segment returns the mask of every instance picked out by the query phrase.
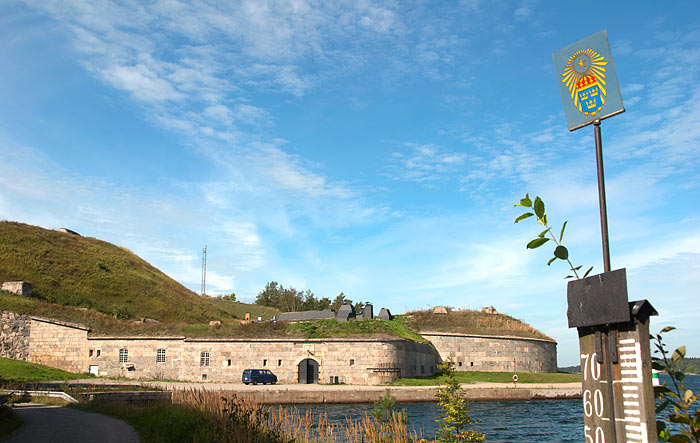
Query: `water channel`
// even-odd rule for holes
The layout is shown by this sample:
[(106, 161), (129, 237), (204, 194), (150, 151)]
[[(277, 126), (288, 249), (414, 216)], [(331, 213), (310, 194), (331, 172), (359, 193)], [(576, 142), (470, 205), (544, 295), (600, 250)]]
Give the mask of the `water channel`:
[[(517, 401), (471, 402), (469, 416), (481, 421), (477, 428), (485, 433), (489, 443), (576, 443), (584, 441), (583, 426), (583, 406), (581, 400), (549, 400), (545, 401)], [(426, 438), (432, 438), (436, 433), (439, 425), (434, 421), (441, 415), (439, 406), (435, 403), (404, 403), (396, 406), (406, 410), (409, 420), (409, 428)], [(329, 404), (327, 405), (299, 405), (291, 407), (302, 413), (310, 411), (314, 414), (327, 414), (328, 421), (345, 423), (347, 419), (360, 419), (373, 410), (372, 404)], [(687, 388), (696, 392), (700, 391), (700, 376), (687, 376), (685, 383)], [(662, 377), (662, 381), (668, 381), (667, 377)]]

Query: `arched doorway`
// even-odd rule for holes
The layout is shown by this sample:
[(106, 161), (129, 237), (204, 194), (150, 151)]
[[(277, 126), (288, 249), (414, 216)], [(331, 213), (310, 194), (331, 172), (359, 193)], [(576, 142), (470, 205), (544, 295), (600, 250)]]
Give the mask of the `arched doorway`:
[(311, 359), (303, 359), (298, 365), (298, 384), (314, 384), (318, 383), (318, 379), (319, 373), (318, 368), (318, 364), (315, 360)]

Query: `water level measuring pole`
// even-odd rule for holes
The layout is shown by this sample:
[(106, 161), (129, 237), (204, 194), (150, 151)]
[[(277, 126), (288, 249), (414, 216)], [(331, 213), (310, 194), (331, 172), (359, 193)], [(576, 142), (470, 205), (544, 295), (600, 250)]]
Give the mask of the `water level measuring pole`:
[(604, 272), (587, 278), (570, 281), (567, 286), (568, 316), (569, 326), (578, 330), (581, 364), (584, 422), (584, 438), (586, 443), (656, 443), (658, 439), (651, 373), (651, 356), (649, 340), (649, 317), (657, 313), (647, 300), (628, 302), (626, 269), (611, 270), (602, 145), (601, 121), (624, 111), (607, 38), (607, 32), (603, 30), (555, 52), (553, 56), (558, 83), (568, 127), (571, 132), (593, 123), (594, 131)]

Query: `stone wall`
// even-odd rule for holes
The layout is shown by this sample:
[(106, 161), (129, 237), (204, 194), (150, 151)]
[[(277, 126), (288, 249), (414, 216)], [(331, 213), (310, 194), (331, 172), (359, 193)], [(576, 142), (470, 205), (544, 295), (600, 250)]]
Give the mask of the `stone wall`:
[[(230, 382), (240, 382), (243, 369), (269, 369), (277, 376), (280, 383), (299, 383), (299, 364), (306, 359), (313, 359), (318, 365), (317, 379), (321, 383), (330, 383), (330, 377), (338, 377), (339, 383), (376, 385), (403, 376), (430, 375), (435, 372), (438, 356), (434, 348), (430, 345), (399, 339), (338, 339), (316, 340), (266, 339), (254, 340), (110, 337), (96, 337), (88, 339), (88, 349), (92, 352), (88, 363), (99, 371), (99, 375), (139, 378), (159, 378), (195, 381)], [(128, 350), (128, 362), (119, 362), (119, 349)], [(157, 363), (157, 349), (164, 349), (166, 362)]]
[[(90, 372), (100, 376), (162, 379), (179, 380), (182, 360), (183, 337), (89, 337), (87, 343), (88, 364)], [(120, 350), (125, 350), (124, 356), (126, 361), (120, 363)], [(158, 361), (158, 350), (164, 350), (161, 354), (161, 361)]]
[(92, 372), (98, 375), (191, 381), (239, 382), (244, 368), (268, 369), (276, 374), (280, 383), (299, 383), (299, 364), (309, 358), (318, 366), (317, 381), (328, 384), (331, 379), (348, 384), (378, 385), (399, 378), (434, 374), (438, 363), (444, 359), (452, 358), (458, 371), (513, 371), (513, 360), (517, 372), (557, 372), (556, 342), (534, 338), (502, 337), (427, 332), (421, 333), (431, 344), (401, 339), (240, 339), (187, 339), (183, 337), (88, 337), (89, 330), (83, 326), (34, 317), (30, 318), (3, 311), (0, 335), (0, 355), (43, 364), (73, 372)]
[(88, 363), (87, 337), (89, 329), (83, 326), (35, 317), (31, 317), (31, 328), (29, 340), (29, 350), (28, 361), (34, 362), (75, 373), (88, 372)]
[(0, 312), (0, 356), (2, 357), (25, 361), (28, 359), (29, 351), (30, 323), (30, 317), (7, 311)]
[(421, 332), (422, 336), (431, 341), (443, 359), (453, 358), (456, 371), (493, 371), (510, 372), (514, 370), (514, 360), (516, 371), (541, 373), (557, 371), (556, 342), (548, 340), (530, 338), (482, 336), (458, 334), (426, 332)]
[(4, 282), (1, 287), (1, 290), (10, 292), (18, 295), (22, 295), (26, 297), (31, 297), (33, 288), (31, 284), (26, 282), (20, 281), (13, 281), (11, 282)]

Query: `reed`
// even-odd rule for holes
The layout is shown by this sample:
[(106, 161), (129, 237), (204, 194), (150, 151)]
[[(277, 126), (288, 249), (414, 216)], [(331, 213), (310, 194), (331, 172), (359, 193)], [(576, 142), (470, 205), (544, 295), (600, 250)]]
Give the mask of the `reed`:
[(368, 416), (356, 421), (347, 418), (345, 422), (330, 422), (326, 414), (314, 415), (310, 411), (300, 414), (291, 408), (280, 406), (264, 406), (230, 392), (217, 392), (192, 389), (173, 392), (173, 403), (187, 405), (204, 411), (212, 417), (217, 429), (212, 434), (218, 442), (239, 442), (243, 443), (272, 442), (327, 443), (412, 443), (421, 441), (421, 437), (415, 431), (409, 431), (404, 413), (392, 411), (388, 418), (380, 422)]

